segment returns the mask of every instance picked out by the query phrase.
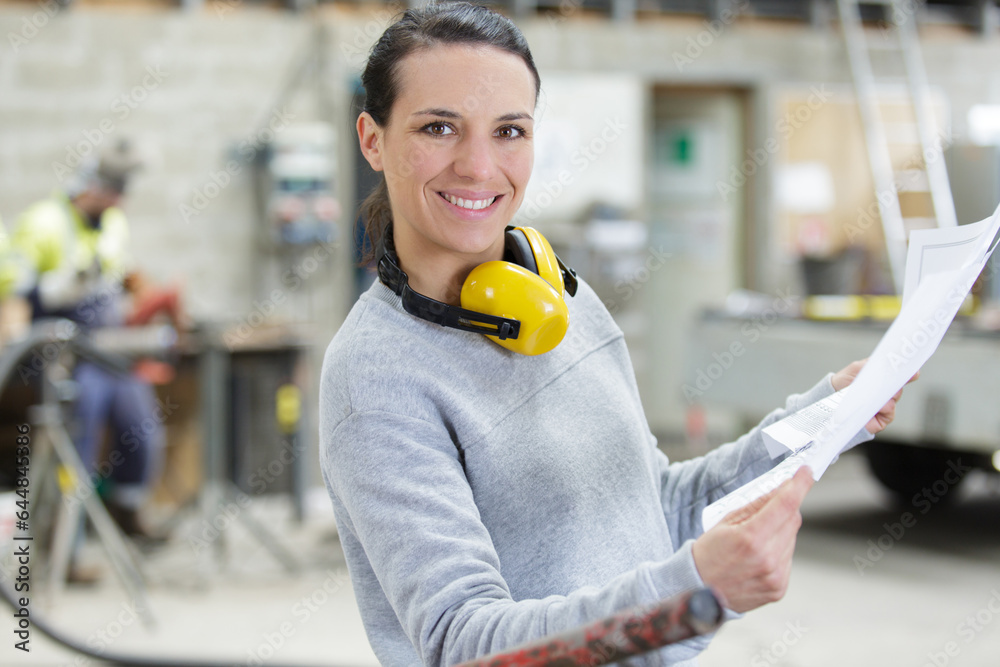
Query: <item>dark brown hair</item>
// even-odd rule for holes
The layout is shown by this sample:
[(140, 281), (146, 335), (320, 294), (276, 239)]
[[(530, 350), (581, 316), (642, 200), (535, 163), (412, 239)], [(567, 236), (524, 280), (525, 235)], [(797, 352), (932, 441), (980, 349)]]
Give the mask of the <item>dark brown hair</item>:
[[(416, 51), (442, 44), (463, 44), (489, 46), (509, 52), (522, 58), (534, 78), (536, 99), (540, 88), (540, 79), (529, 48), (523, 34), (511, 20), (485, 7), (464, 2), (444, 2), (407, 10), (396, 23), (387, 28), (373, 47), (361, 78), (365, 93), (364, 111), (368, 112), (379, 126), (387, 126), (399, 90), (398, 67), (403, 59)], [(361, 205), (360, 212), (371, 247), (365, 261), (373, 260), (392, 221), (391, 208), (385, 179), (383, 175), (378, 184)]]

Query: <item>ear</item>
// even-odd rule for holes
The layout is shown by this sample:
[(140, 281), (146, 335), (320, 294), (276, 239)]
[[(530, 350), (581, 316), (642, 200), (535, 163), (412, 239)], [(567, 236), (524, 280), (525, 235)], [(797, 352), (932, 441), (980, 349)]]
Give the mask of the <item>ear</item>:
[(360, 148), (365, 158), (374, 171), (383, 171), (382, 153), (383, 131), (368, 112), (362, 112), (358, 118), (356, 127), (359, 138)]

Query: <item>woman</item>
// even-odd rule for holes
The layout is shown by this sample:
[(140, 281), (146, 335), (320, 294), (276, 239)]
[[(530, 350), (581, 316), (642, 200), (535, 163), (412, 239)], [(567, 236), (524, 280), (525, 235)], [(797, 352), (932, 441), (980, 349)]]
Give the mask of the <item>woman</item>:
[[(581, 281), (577, 295), (565, 298), (570, 322), (566, 335), (553, 350), (532, 356), (513, 352), (481, 334), (438, 325), (462, 303), (462, 285), (477, 266), (504, 258), (508, 225), (523, 198), (532, 167), (533, 114), (540, 81), (523, 36), (509, 21), (483, 8), (452, 4), (408, 11), (376, 43), (363, 76), (368, 101), (356, 124), (364, 156), (386, 178), (365, 205), (369, 236), (382, 252), (380, 278), (355, 306), (326, 352), (321, 389), (321, 457), (360, 610), (374, 651), (383, 665), (454, 664), (704, 585), (715, 586), (735, 613), (751, 609), (783, 595), (799, 521), (798, 508), (812, 480), (804, 470), (759, 507), (701, 534), (701, 509), (771, 467), (758, 427), (739, 440), (697, 460), (669, 465), (647, 427), (622, 334), (592, 290)], [(846, 386), (861, 366), (855, 363), (774, 411), (764, 425)], [(704, 637), (651, 653), (635, 664), (684, 664), (708, 644)], [(893, 400), (868, 427), (873, 432), (892, 419)], [(409, 301), (415, 293), (436, 300), (423, 310)]]

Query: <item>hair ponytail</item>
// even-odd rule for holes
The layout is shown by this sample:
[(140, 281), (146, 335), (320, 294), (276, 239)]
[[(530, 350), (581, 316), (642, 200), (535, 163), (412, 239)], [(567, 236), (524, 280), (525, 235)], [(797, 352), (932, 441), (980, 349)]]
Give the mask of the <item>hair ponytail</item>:
[(376, 259), (386, 233), (392, 222), (392, 213), (385, 176), (381, 176), (378, 184), (364, 200), (359, 207), (359, 220), (364, 227), (364, 236), (368, 242), (364, 247), (361, 263), (366, 264)]

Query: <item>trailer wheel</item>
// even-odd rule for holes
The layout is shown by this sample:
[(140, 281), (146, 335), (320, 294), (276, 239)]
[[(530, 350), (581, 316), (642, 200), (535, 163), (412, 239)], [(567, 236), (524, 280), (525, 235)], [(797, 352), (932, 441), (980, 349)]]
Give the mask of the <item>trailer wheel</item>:
[(905, 506), (913, 506), (916, 495), (931, 494), (934, 498), (934, 507), (946, 506), (955, 496), (955, 492), (964, 480), (964, 476), (958, 476), (952, 471), (951, 462), (958, 463), (960, 458), (963, 465), (970, 465), (972, 455), (957, 451), (882, 441), (871, 441), (864, 448), (871, 472), (882, 485), (893, 494), (898, 502)]

